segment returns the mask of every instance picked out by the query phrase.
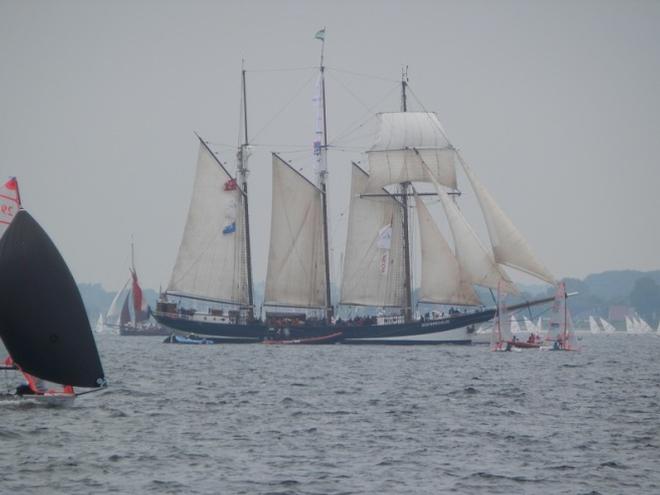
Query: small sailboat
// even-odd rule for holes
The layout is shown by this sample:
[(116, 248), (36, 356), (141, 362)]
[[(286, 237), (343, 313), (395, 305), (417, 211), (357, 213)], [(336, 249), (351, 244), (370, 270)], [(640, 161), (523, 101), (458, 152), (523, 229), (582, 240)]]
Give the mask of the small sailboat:
[(644, 334), (651, 333), (653, 330), (649, 324), (648, 324), (643, 318), (639, 317), (637, 319), (640, 330), (640, 333)]
[(8, 352), (4, 368), (15, 368), (24, 375), (27, 383), (18, 387), (13, 397), (41, 401), (51, 404), (71, 403), (77, 394), (73, 387), (99, 389), (107, 384), (88, 318), (77, 285), (59, 252), (46, 233), (26, 210), (18, 209), (0, 240), (0, 336)]
[(552, 309), (550, 327), (545, 339), (546, 344), (543, 348), (548, 350), (565, 351), (578, 351), (577, 339), (575, 333), (571, 317), (567, 307), (567, 295), (564, 282), (560, 282), (557, 286), (555, 296), (555, 301)]
[(496, 352), (509, 351), (513, 350), (512, 342), (513, 338), (511, 330), (511, 323), (512, 321), (506, 305), (506, 298), (507, 294), (501, 287), (498, 287), (497, 308), (497, 312), (491, 334), (491, 343), (490, 347), (491, 351)]
[(134, 259), (134, 246), (131, 241), (131, 267), (129, 268), (130, 276), (126, 286), (130, 286), (130, 290), (127, 294), (120, 315), (119, 334), (123, 336), (169, 336), (172, 331), (155, 322), (151, 317), (151, 309), (143, 295), (143, 292), (139, 282)]
[(601, 330), (596, 320), (593, 316), (589, 315), (589, 320), (590, 332), (593, 334), (597, 334), (601, 333)]
[(615, 333), (616, 331), (615, 327), (613, 325), (603, 318), (599, 318), (599, 322), (602, 328), (604, 333), (609, 334)]

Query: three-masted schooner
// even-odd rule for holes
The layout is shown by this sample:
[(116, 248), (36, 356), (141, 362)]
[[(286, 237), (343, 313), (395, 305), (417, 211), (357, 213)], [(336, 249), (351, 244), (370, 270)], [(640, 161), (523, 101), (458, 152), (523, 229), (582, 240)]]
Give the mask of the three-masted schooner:
[[(243, 142), (238, 151), (237, 175), (234, 179), (201, 138), (196, 178), (188, 218), (171, 281), (157, 307), (156, 320), (180, 332), (223, 339), (228, 342), (253, 342), (276, 336), (294, 339), (314, 338), (341, 332), (345, 343), (384, 343), (399, 344), (470, 343), (469, 329), (494, 317), (496, 308), (483, 309), (473, 286), (504, 287), (507, 292), (517, 291), (500, 265), (508, 265), (553, 284), (554, 278), (535, 257), (525, 240), (491, 197), (447, 137), (435, 113), (407, 111), (407, 78), (401, 78), (402, 111), (379, 114), (379, 137), (368, 153), (369, 172), (353, 163), (348, 232), (339, 305), (380, 307), (383, 315), (346, 321), (335, 318), (331, 297), (326, 178), (327, 139), (323, 50), (320, 68), (320, 125), (315, 151), (318, 159), (316, 184), (308, 179), (274, 152), (272, 156), (273, 178), (270, 245), (264, 298), (265, 320), (255, 320), (252, 290), (247, 182), (247, 125), (244, 69), (242, 73)], [(410, 231), (411, 209), (417, 210), (421, 245), (420, 302), (473, 308), (471, 312), (456, 311), (433, 318), (414, 318)], [(485, 249), (451, 197), (458, 192), (456, 180), (457, 163), (463, 167), (479, 200), (492, 244), (492, 253)], [(413, 184), (421, 182), (432, 183), (446, 214), (454, 242), (453, 251), (438, 228)], [(170, 296), (234, 306), (230, 309), (187, 310), (170, 300)], [(511, 307), (516, 308), (553, 300), (549, 298)]]

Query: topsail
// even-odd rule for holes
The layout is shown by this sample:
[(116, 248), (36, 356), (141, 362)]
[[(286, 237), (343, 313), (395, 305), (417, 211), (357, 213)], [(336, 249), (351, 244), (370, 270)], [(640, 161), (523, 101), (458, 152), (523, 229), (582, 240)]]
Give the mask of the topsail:
[(383, 186), (408, 182), (429, 182), (433, 179), (441, 184), (451, 188), (456, 188), (455, 151), (444, 135), (437, 117), (434, 113), (420, 112), (379, 113), (380, 129), (378, 140), (368, 153), (370, 179), (367, 186), (367, 192), (380, 192)]

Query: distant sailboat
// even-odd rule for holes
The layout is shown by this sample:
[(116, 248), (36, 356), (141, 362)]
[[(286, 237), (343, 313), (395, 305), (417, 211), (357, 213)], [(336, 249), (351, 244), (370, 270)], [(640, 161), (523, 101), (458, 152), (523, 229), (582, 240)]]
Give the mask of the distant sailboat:
[(131, 241), (131, 266), (129, 270), (130, 274), (130, 295), (131, 303), (129, 306), (128, 295), (123, 307), (120, 320), (119, 331), (121, 336), (169, 336), (172, 332), (166, 328), (154, 322), (151, 318), (151, 309), (143, 295), (142, 289), (139, 283), (134, 258), (134, 246)]
[(604, 319), (603, 318), (599, 318), (600, 325), (602, 326), (604, 333), (609, 334), (613, 334), (616, 330), (614, 326)]
[(597, 334), (601, 333), (601, 330), (596, 320), (593, 316), (589, 315), (589, 320), (590, 332), (593, 334)]
[(490, 350), (494, 352), (510, 351), (513, 350), (512, 344), (513, 338), (511, 327), (512, 320), (507, 308), (506, 303), (507, 292), (500, 286), (497, 293), (497, 300), (498, 304), (497, 311), (492, 330), (490, 343)]
[(4, 367), (14, 367), (22, 372), (28, 384), (17, 388), (17, 396), (58, 404), (70, 403), (76, 395), (73, 387), (96, 388), (106, 386), (105, 378), (86, 312), (77, 285), (60, 254), (46, 233), (25, 210), (20, 209), (13, 215), (13, 219), (0, 239), (0, 271), (2, 278), (0, 285), (0, 336), (8, 352)]
[(637, 318), (640, 331), (640, 333), (646, 334), (652, 332), (653, 330), (650, 326), (643, 318), (639, 317)]

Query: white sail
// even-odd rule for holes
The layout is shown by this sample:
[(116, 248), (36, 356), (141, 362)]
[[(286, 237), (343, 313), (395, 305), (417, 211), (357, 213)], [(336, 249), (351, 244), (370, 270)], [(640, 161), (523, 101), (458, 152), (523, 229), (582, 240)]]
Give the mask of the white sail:
[[(374, 146), (368, 151), (369, 169), (370, 176), (367, 187), (368, 192), (380, 192), (381, 188), (387, 185), (416, 181), (429, 182), (432, 176), (437, 182), (451, 188), (456, 188), (455, 151), (446, 138), (436, 115), (428, 112), (396, 112), (379, 114), (379, 136)], [(422, 165), (422, 160), (426, 163), (428, 169)]]
[(510, 327), (512, 335), (513, 334), (518, 334), (522, 332), (523, 331), (519, 323), (515, 314), (512, 314), (511, 317)]
[(101, 312), (99, 315), (95, 329), (96, 333), (102, 333), (104, 330), (105, 325), (104, 324), (104, 320), (103, 315)]
[(167, 291), (168, 294), (243, 305), (249, 304), (247, 280), (247, 262), (245, 254), (244, 204), (241, 190), (226, 169), (210, 151), (202, 141), (200, 143), (196, 174), (188, 216), (177, 258)]
[(127, 294), (130, 289), (130, 285), (132, 281), (132, 278), (129, 278), (124, 285), (121, 290), (117, 292), (106, 314), (105, 319), (105, 324), (110, 326), (117, 327), (119, 326), (121, 313), (123, 304)]
[(443, 304), (468, 305), (479, 305), (480, 301), (475, 291), (463, 274), (456, 258), (449, 245), (441, 233), (425, 205), (419, 196), (415, 196), (418, 217), (420, 229), (421, 253), (421, 285), (419, 297), (419, 302)]
[(538, 328), (536, 326), (530, 319), (525, 316), (523, 316), (523, 322), (525, 330), (531, 334), (538, 334), (539, 332)]
[(491, 242), (495, 261), (508, 266), (525, 272), (549, 283), (554, 284), (555, 280), (551, 273), (544, 267), (534, 254), (526, 240), (498, 205), (494, 199), (477, 178), (466, 162), (458, 155), (459, 160), (463, 167), (471, 183), (477, 197), (485, 219)]
[(642, 333), (648, 333), (652, 331), (652, 329), (648, 323), (642, 318), (640, 317), (638, 320), (640, 331)]
[(406, 302), (404, 283), (403, 224), (403, 210), (401, 204), (393, 197), (359, 197), (364, 190), (370, 176), (354, 163), (352, 169), (351, 197), (349, 209), (348, 228), (341, 286), (341, 304), (404, 307)]
[(471, 284), (494, 288), (498, 288), (500, 281), (504, 282), (503, 291), (515, 294), (517, 291), (506, 274), (497, 266), (492, 257), (483, 246), (477, 236), (456, 205), (441, 188), (438, 182), (434, 180), (438, 196), (444, 208), (454, 241), (457, 260), (466, 281)]
[(597, 322), (594, 318), (593, 316), (589, 316), (589, 321), (590, 331), (592, 334), (596, 334), (600, 333), (600, 329)]
[(497, 303), (498, 307), (497, 313), (495, 317), (491, 337), (491, 351), (497, 351), (506, 350), (507, 344), (512, 341), (513, 337), (511, 329), (511, 320), (506, 303), (506, 293), (503, 289), (503, 282), (498, 289)]
[(270, 247), (265, 292), (265, 305), (273, 305), (312, 308), (326, 308), (326, 289), (322, 215), (322, 192), (314, 185), (279, 157), (273, 153), (273, 165), (271, 225)]
[(552, 310), (550, 328), (544, 340), (555, 343), (559, 349), (566, 350), (578, 350), (577, 342), (570, 313), (567, 307), (565, 283), (561, 282), (556, 285), (555, 299)]
[(633, 325), (633, 321), (627, 316), (625, 316), (625, 325), (626, 333), (631, 334), (636, 333)]
[(604, 332), (609, 334), (610, 333), (614, 333), (616, 330), (614, 326), (604, 319), (603, 318), (599, 318), (599, 320)]

